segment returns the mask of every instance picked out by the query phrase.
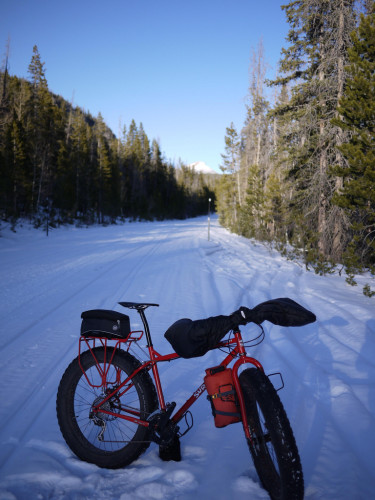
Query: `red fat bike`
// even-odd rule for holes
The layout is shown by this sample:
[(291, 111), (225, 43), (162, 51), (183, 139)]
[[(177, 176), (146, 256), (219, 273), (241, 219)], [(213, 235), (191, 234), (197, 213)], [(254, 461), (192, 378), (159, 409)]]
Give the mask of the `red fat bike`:
[[(177, 360), (180, 356), (175, 353), (162, 355), (154, 349), (144, 309), (158, 304), (120, 302), (122, 306), (134, 309), (139, 313), (144, 325), (144, 331), (130, 331), (130, 324), (123, 333), (118, 331), (119, 320), (128, 316), (112, 311), (102, 311), (101, 320), (113, 322), (110, 334), (107, 327), (90, 327), (81, 333), (78, 356), (67, 368), (60, 382), (57, 397), (57, 415), (62, 434), (72, 451), (81, 459), (105, 468), (121, 468), (133, 462), (154, 442), (168, 455), (168, 450), (176, 447), (180, 438), (191, 429), (193, 421), (189, 409), (207, 389), (207, 376), (225, 371), (232, 362), (230, 387), (219, 388), (210, 395), (213, 411), (216, 402), (236, 404), (237, 412), (216, 412), (218, 420), (222, 413), (229, 418), (228, 423), (241, 422), (254, 464), (262, 484), (272, 499), (302, 499), (304, 491), (302, 467), (294, 436), (284, 408), (274, 387), (259, 361), (247, 355), (245, 348), (250, 342), (260, 343), (264, 337), (264, 331), (260, 324), (260, 335), (251, 341), (244, 343), (239, 327), (235, 328), (227, 338), (219, 342), (215, 347), (227, 353), (219, 366), (207, 370), (205, 380), (182, 406), (176, 410), (176, 403), (166, 403), (158, 370), (158, 363)], [(148, 360), (141, 362), (131, 352), (144, 333), (146, 337)]]

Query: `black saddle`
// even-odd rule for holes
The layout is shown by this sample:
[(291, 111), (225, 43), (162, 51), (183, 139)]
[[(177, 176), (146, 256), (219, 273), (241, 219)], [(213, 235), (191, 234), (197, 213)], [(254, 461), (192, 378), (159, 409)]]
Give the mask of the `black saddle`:
[(159, 307), (159, 304), (151, 303), (144, 303), (126, 302), (119, 302), (120, 305), (127, 308), (132, 309), (136, 309), (139, 313), (139, 311), (144, 310), (148, 307), (153, 306)]

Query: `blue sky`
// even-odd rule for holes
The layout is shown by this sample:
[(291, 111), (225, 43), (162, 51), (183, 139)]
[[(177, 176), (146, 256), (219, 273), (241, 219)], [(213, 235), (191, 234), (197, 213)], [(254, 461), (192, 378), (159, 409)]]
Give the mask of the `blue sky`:
[(225, 129), (233, 121), (238, 130), (242, 127), (246, 113), (246, 99), (249, 80), (249, 66), (251, 53), (263, 38), (266, 59), (270, 65), (269, 76), (274, 76), (288, 29), (284, 13), (280, 7), (288, 1), (270, 0), (158, 0), (74, 0), (0, 0), (0, 51), (3, 62), (8, 35), (10, 39), (10, 73), (22, 77), (27, 77), (33, 46), (37, 44), (45, 69), (49, 89), (96, 116), (100, 111), (108, 126), (118, 135), (120, 123), (127, 126), (133, 118), (138, 125), (141, 121), (148, 137), (158, 139), (165, 157), (175, 162), (180, 159), (186, 163), (201, 161), (218, 170), (224, 148)]

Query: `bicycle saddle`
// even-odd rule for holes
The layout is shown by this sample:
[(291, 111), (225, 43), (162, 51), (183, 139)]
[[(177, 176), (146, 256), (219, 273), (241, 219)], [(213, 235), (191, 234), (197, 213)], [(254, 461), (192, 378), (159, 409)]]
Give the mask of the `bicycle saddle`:
[(146, 303), (126, 302), (117, 302), (122, 306), (131, 309), (135, 309), (138, 311), (145, 310), (146, 308), (150, 306), (154, 306), (159, 307), (159, 304), (151, 303)]

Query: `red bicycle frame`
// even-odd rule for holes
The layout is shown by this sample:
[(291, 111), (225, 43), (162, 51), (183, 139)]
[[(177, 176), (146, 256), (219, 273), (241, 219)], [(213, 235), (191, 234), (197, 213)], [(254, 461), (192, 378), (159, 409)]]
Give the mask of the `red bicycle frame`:
[[(93, 351), (96, 342), (100, 342), (106, 353), (107, 345), (107, 338), (81, 337), (80, 342), (79, 355), (81, 351), (81, 343), (85, 342), (94, 358), (103, 384), (93, 386), (83, 371), (89, 384), (96, 388), (101, 387), (106, 388), (107, 384), (120, 383), (117, 387), (106, 395), (97, 405), (92, 408), (93, 413), (98, 412), (114, 416), (146, 427), (150, 425), (148, 421), (140, 418), (140, 413), (134, 410), (121, 408), (126, 414), (111, 411), (104, 408), (104, 404), (114, 396), (118, 399), (126, 393), (133, 385), (131, 381), (141, 370), (151, 370), (154, 378), (160, 410), (166, 412), (166, 406), (157, 364), (161, 362), (171, 361), (180, 358), (178, 354), (174, 353), (162, 355), (156, 351), (150, 341), (148, 346), (149, 360), (144, 362), (131, 374), (124, 380), (108, 381), (107, 377), (109, 369), (117, 348), (121, 348), (123, 344), (127, 344), (128, 351), (132, 341), (138, 341), (142, 336), (144, 332), (132, 332), (126, 340), (118, 340), (109, 361), (100, 366)], [(239, 368), (245, 364), (250, 364), (263, 371), (264, 370), (260, 362), (254, 358), (247, 356), (240, 330), (234, 331), (234, 337), (219, 343), (216, 348), (228, 347), (232, 348), (220, 365), (226, 367), (236, 358), (238, 358), (232, 369), (234, 385), (238, 397), (244, 430), (246, 437), (251, 440), (246, 414), (245, 404), (239, 380)], [(205, 385), (203, 382), (193, 393), (190, 397), (170, 419), (176, 424), (182, 419), (188, 410), (205, 391)], [(146, 328), (146, 337), (151, 340), (149, 333)], [(142, 334), (138, 337), (134, 337), (138, 333)], [(115, 378), (119, 377), (118, 371)]]

